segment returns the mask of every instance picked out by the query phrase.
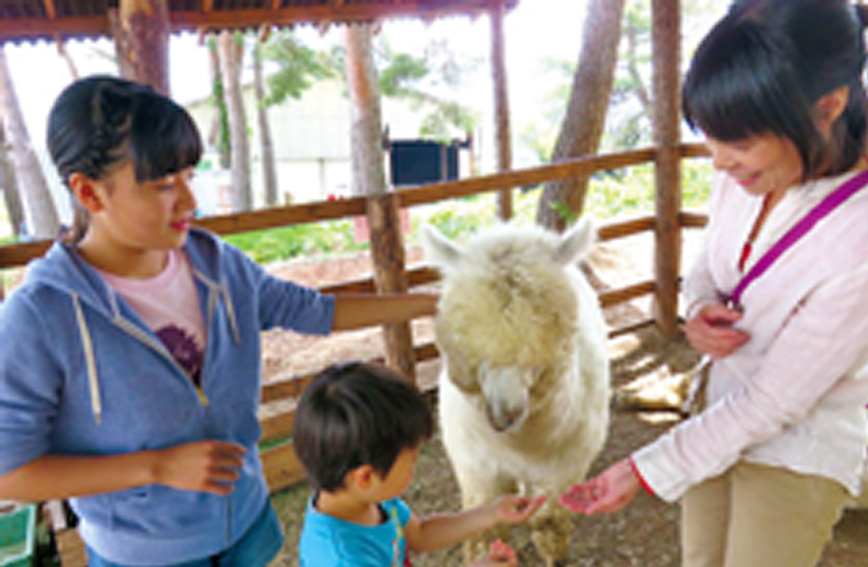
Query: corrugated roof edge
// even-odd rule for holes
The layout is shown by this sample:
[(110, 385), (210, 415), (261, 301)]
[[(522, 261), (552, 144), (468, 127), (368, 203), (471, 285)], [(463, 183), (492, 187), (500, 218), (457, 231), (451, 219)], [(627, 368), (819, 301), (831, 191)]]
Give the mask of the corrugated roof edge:
[[(416, 19), (431, 20), (450, 17), (478, 17), (485, 14), (501, 0), (480, 0), (465, 6), (452, 5), (445, 8), (418, 7), (407, 3), (384, 5), (345, 5), (341, 8), (330, 7), (304, 7), (282, 8), (278, 10), (264, 9), (240, 9), (205, 12), (175, 11), (170, 13), (170, 33), (215, 31), (222, 29), (255, 30), (266, 24), (281, 27), (331, 25), (343, 25), (368, 22), (385, 19)], [(107, 15), (101, 16), (50, 18), (9, 18), (0, 10), (0, 42), (17, 44), (43, 41), (55, 41), (58, 37), (68, 40), (96, 39), (111, 36), (109, 19)], [(511, 10), (518, 4), (519, 0), (504, 0), (506, 9)]]

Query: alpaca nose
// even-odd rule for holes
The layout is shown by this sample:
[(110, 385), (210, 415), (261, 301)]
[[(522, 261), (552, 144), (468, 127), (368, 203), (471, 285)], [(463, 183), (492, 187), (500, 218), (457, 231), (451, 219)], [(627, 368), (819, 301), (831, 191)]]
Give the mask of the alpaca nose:
[(489, 422), (496, 431), (501, 432), (505, 431), (520, 421), (525, 411), (523, 407), (509, 407), (486, 405), (487, 413)]

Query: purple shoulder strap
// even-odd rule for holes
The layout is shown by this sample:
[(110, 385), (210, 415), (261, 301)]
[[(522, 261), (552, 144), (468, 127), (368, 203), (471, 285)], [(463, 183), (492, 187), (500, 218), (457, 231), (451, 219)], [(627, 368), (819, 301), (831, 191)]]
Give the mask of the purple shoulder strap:
[(757, 279), (788, 249), (807, 233), (821, 220), (865, 186), (868, 182), (868, 169), (855, 175), (843, 183), (828, 195), (793, 226), (762, 256), (742, 278), (734, 289), (730, 297), (731, 303), (736, 306), (740, 306), (740, 299), (748, 285)]

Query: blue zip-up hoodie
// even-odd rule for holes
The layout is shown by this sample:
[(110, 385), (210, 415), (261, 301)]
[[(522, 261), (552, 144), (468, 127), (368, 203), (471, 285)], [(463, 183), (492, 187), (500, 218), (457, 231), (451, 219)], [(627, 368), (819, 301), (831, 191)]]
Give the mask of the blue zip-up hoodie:
[(196, 440), (215, 439), (239, 443), (248, 450), (236, 489), (227, 497), (154, 485), (71, 500), (80, 520), (79, 530), (85, 542), (108, 561), (137, 565), (174, 564), (219, 553), (236, 542), (266, 505), (268, 493), (257, 448), (260, 430), (257, 412), (260, 396), (260, 331), (277, 326), (312, 334), (328, 334), (333, 323), (334, 297), (273, 277), (239, 251), (206, 231), (193, 229), (184, 247), (192, 264), (207, 334), (200, 393), (158, 338), (135, 313), (68, 244), (55, 243), (45, 257), (30, 263), (26, 283), (9, 296), (0, 312), (0, 474), (4, 474), (46, 454), (105, 455), (164, 448)]

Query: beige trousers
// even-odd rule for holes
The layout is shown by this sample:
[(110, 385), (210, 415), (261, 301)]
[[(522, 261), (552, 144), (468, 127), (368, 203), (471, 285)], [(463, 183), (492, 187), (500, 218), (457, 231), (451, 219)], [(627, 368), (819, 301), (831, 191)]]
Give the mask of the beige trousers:
[(724, 474), (694, 487), (684, 495), (681, 505), (681, 527), (682, 567), (815, 567), (849, 496), (845, 488), (836, 482), (822, 477), (798, 474), (781, 468), (739, 462)]

